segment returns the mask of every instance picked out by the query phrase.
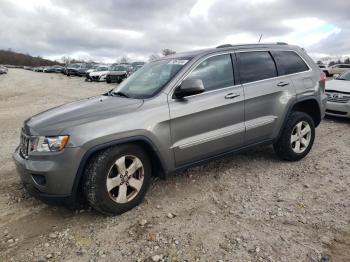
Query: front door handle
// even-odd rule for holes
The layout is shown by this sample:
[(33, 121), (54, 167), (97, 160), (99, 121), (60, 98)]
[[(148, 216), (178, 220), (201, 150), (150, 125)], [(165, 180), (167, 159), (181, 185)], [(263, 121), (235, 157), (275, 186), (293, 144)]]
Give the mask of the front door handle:
[(277, 84), (277, 86), (282, 87), (289, 85), (289, 83), (285, 82), (281, 82)]
[(239, 97), (241, 95), (234, 93), (230, 93), (226, 95), (225, 98), (226, 99), (232, 99), (236, 97)]

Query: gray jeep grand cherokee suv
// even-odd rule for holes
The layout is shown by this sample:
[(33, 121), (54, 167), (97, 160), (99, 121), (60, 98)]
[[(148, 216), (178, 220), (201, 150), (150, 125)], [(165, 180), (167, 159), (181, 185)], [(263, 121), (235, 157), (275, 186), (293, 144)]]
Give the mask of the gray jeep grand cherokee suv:
[(83, 195), (95, 210), (108, 214), (118, 214), (133, 208), (143, 199), (153, 175), (165, 175), (214, 158), (261, 144), (273, 144), (277, 155), (284, 160), (295, 161), (306, 156), (313, 145), (316, 127), (324, 116), (326, 102), (324, 74), (303, 50), (295, 46), (281, 44), (227, 45), (212, 49), (177, 54), (149, 63), (108, 93), (59, 106), (34, 116), (25, 121), (22, 129), (20, 143), (13, 156), (24, 185), (39, 198), (75, 201), (77, 195)]

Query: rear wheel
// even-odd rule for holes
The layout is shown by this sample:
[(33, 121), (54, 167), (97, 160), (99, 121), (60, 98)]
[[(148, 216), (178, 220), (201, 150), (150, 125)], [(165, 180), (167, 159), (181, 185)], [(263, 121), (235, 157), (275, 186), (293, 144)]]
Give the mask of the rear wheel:
[(140, 147), (133, 145), (122, 145), (105, 150), (100, 152), (91, 159), (86, 168), (83, 187), (86, 198), (92, 207), (98, 211), (107, 214), (120, 214), (129, 210), (138, 205), (144, 197), (149, 186), (151, 178), (151, 164), (145, 152)]
[(307, 114), (303, 112), (292, 112), (285, 126), (279, 139), (274, 145), (274, 149), (279, 157), (285, 160), (291, 161), (295, 161), (299, 160), (303, 158), (308, 154), (312, 147), (314, 141), (315, 135), (315, 128), (313, 119)]

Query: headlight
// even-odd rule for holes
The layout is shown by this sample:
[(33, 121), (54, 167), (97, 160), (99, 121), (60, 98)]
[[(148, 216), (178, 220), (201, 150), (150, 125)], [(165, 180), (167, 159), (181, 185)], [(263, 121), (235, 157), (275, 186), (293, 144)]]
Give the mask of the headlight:
[(40, 136), (35, 138), (32, 142), (31, 151), (44, 152), (57, 152), (62, 150), (66, 145), (68, 141), (69, 137), (70, 136), (62, 136), (50, 137)]

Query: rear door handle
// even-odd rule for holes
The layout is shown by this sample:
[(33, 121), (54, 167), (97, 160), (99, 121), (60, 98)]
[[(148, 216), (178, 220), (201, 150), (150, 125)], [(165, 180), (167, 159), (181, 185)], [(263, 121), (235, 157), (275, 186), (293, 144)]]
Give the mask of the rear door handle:
[(277, 86), (282, 87), (289, 85), (289, 83), (285, 82), (281, 82), (277, 84)]
[(239, 97), (241, 95), (234, 93), (230, 93), (226, 95), (225, 98), (226, 99), (232, 99), (236, 97)]

